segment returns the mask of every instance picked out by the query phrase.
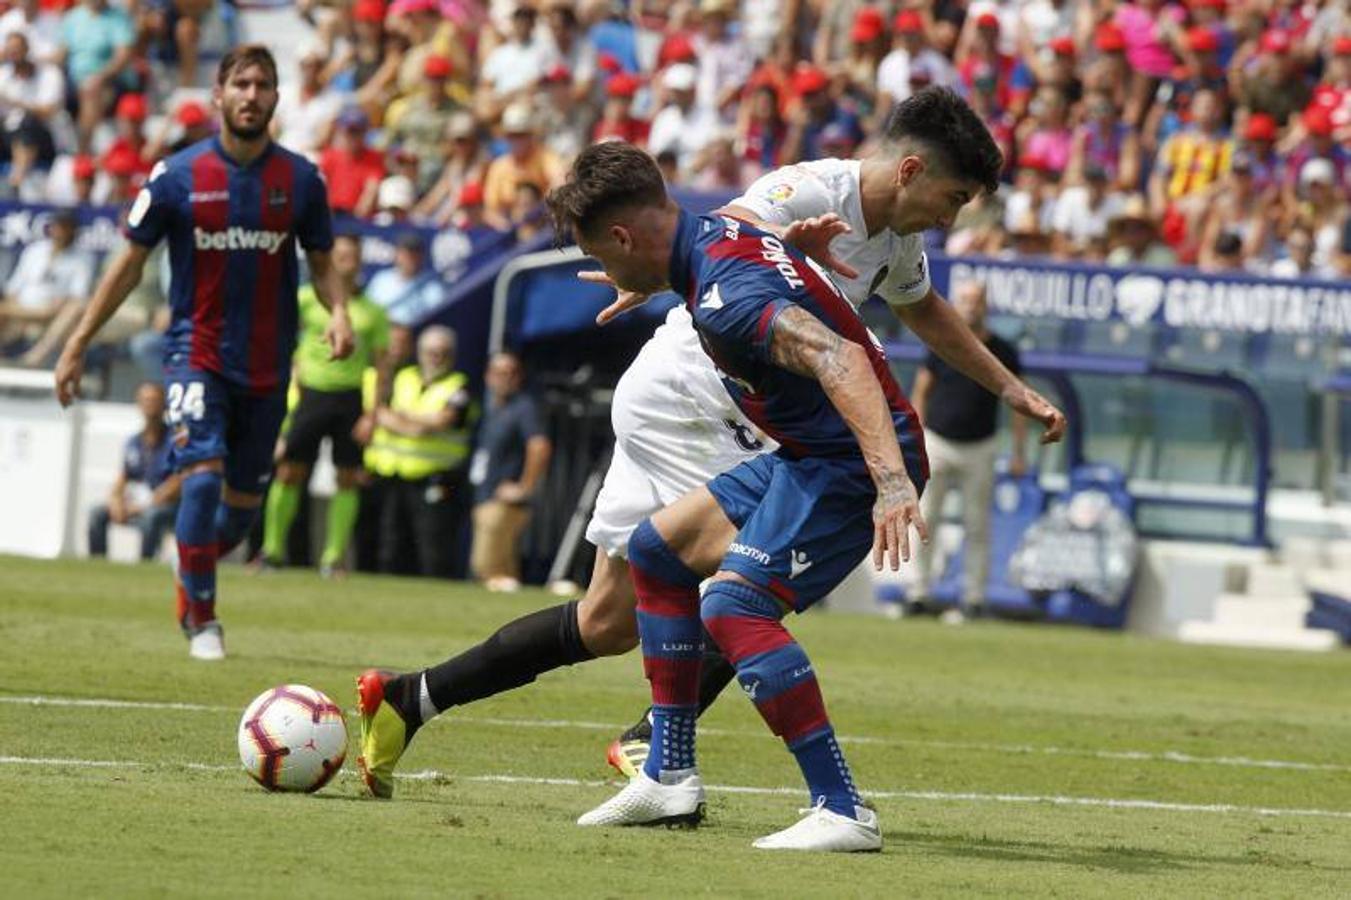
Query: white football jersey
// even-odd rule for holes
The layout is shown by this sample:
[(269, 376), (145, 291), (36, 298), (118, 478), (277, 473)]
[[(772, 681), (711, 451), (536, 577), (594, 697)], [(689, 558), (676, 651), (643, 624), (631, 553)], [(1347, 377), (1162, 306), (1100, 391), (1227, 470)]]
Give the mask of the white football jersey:
[(832, 213), (839, 215), (852, 230), (834, 239), (831, 246), (836, 255), (860, 273), (853, 280), (831, 272), (831, 277), (856, 308), (875, 293), (894, 308), (921, 301), (930, 290), (927, 259), (921, 234), (898, 235), (886, 227), (869, 238), (863, 216), (860, 188), (860, 160), (823, 159), (784, 167), (760, 177), (739, 197), (728, 204), (745, 208), (766, 222), (786, 226), (795, 221)]

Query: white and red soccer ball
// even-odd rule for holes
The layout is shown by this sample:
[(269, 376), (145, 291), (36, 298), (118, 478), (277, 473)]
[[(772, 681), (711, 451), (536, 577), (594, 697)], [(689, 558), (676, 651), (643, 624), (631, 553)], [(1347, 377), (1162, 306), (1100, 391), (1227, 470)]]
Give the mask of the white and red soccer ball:
[(341, 768), (347, 749), (347, 733), (343, 711), (324, 693), (308, 686), (289, 684), (267, 690), (254, 699), (245, 710), (238, 730), (238, 747), (244, 770), (268, 791), (315, 792), (328, 783)]

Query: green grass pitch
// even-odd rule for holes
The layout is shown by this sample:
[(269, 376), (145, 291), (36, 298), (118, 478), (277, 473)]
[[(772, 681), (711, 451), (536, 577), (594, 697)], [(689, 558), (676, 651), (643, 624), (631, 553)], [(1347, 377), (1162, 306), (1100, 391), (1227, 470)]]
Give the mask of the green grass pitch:
[(433, 663), (480, 640), (501, 622), (553, 600), (532, 591), (508, 598), (453, 584), (357, 577), (334, 584), (303, 570), (255, 577), (226, 566), (219, 590), (230, 658), (222, 664), (191, 663), (172, 621), (168, 571), (163, 567), (0, 559), (0, 892), (9, 897), (675, 897), (1124, 896), (1129, 897), (1348, 896), (1351, 887), (1351, 657), (1206, 649), (1066, 628), (991, 624), (951, 630), (933, 623), (814, 613), (788, 623), (813, 658), (859, 785), (874, 795), (887, 842), (883, 854), (860, 857), (767, 854), (750, 849), (751, 839), (791, 823), (805, 799), (795, 765), (735, 688), (704, 718), (699, 747), (703, 775), (711, 786), (708, 820), (699, 831), (578, 829), (572, 820), (616, 789), (602, 758), (606, 742), (643, 707), (646, 691), (637, 654), (551, 673), (535, 685), (444, 716), (421, 732), (400, 769), (409, 774), (392, 802), (367, 800), (354, 776), (355, 720), (346, 773), (315, 797), (268, 795), (239, 771), (234, 739), (240, 711), (257, 692), (284, 681), (312, 684), (351, 706), (353, 676), (370, 664), (412, 668)]

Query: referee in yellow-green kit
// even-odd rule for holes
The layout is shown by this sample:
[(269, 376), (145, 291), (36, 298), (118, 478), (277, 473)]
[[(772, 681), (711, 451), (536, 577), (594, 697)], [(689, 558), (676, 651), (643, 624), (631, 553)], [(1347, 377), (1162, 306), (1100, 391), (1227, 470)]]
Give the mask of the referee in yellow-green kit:
[(327, 577), (341, 570), (359, 510), (359, 486), (363, 463), (361, 447), (353, 433), (363, 415), (362, 388), (363, 370), (374, 365), (379, 370), (389, 343), (389, 326), (384, 310), (359, 291), (361, 248), (359, 236), (345, 235), (337, 237), (332, 253), (333, 267), (343, 280), (348, 298), (348, 311), (355, 339), (355, 351), (345, 359), (333, 360), (323, 337), (329, 314), (319, 302), (312, 284), (299, 290), (300, 336), (295, 354), (295, 378), (300, 394), (284, 434), (284, 449), (266, 503), (263, 551), (264, 564), (279, 565), (284, 562), (287, 535), (294, 520), (322, 439), (330, 439), (338, 487), (328, 508), (326, 539), (319, 571)]

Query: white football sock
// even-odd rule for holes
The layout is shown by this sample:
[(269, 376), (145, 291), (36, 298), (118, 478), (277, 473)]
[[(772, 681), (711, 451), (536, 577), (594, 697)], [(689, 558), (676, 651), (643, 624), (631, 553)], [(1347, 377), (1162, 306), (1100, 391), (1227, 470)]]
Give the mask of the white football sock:
[(426, 674), (424, 670), (420, 677), (419, 700), (419, 710), (421, 718), (421, 722), (425, 723), (436, 717), (440, 711), (436, 707), (431, 698), (428, 690)]

